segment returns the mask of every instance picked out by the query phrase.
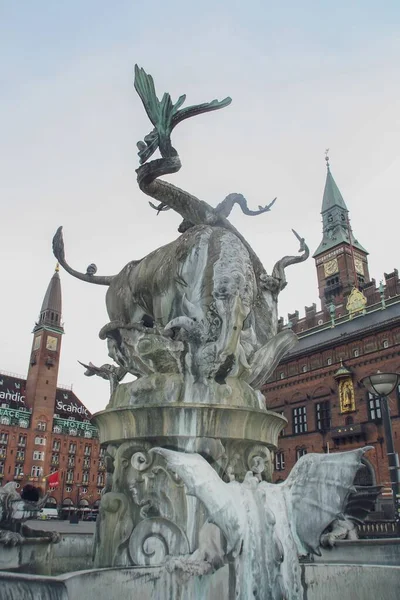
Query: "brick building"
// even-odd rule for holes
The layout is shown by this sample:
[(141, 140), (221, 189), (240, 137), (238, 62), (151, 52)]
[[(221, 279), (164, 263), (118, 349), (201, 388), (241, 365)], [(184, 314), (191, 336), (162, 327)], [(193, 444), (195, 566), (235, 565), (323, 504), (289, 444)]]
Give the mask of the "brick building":
[[(361, 384), (362, 378), (376, 372), (400, 372), (400, 282), (397, 270), (384, 275), (384, 280), (378, 287), (369, 274), (367, 251), (355, 238), (349, 222), (347, 207), (331, 173), (329, 163), (322, 205), (323, 238), (314, 254), (321, 307), (318, 311), (315, 304), (305, 308), (305, 317), (300, 318), (297, 311), (289, 315), (287, 324), (280, 318), (280, 328), (292, 327), (301, 340), (280, 363), (264, 389), (267, 407), (284, 415), (289, 421), (280, 438), (280, 448), (275, 457), (274, 481), (284, 480), (299, 457), (308, 452), (330, 452), (343, 451), (366, 445), (374, 446), (365, 459), (366, 469), (360, 471), (357, 477), (358, 483), (383, 485), (383, 493), (378, 501), (377, 510), (389, 517), (392, 506), (392, 499), (384, 433), (379, 398), (371, 396)], [(400, 385), (389, 399), (395, 448), (400, 454)]]
[[(90, 423), (91, 414), (69, 387), (58, 386), (58, 376), (63, 330), (61, 310), (62, 303), (60, 279), (57, 266), (46, 292), (38, 321), (33, 328), (33, 340), (28, 371), (26, 379), (0, 370), (0, 480), (3, 484), (9, 481), (17, 481), (21, 488), (29, 482), (50, 492), (49, 505), (61, 508), (64, 515), (78, 508), (81, 515), (98, 509), (101, 490), (104, 486), (105, 474), (103, 455), (99, 445), (97, 429)], [(59, 485), (53, 490), (47, 489), (47, 475), (59, 471)]]

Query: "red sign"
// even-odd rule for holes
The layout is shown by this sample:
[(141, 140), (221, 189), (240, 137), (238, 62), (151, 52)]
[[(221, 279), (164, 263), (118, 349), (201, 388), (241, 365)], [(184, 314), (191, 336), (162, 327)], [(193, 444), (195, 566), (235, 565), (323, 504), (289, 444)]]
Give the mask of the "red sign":
[(48, 487), (50, 488), (54, 488), (58, 486), (59, 484), (59, 471), (57, 471), (47, 477)]

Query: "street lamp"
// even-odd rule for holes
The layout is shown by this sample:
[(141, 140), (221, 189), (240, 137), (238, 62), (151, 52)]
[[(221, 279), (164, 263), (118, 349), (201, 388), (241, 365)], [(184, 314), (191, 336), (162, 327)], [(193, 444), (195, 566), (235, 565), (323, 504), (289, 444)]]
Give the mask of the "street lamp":
[(399, 481), (399, 461), (397, 453), (395, 452), (389, 406), (387, 397), (391, 394), (398, 384), (400, 379), (400, 375), (396, 373), (382, 373), (378, 370), (377, 373), (364, 378), (361, 381), (370, 393), (379, 397), (385, 436), (391, 485), (393, 497), (394, 515), (396, 520), (400, 518), (399, 509), (400, 488)]
[(80, 489), (82, 486), (82, 484), (78, 483), (76, 485), (77, 490), (76, 499), (76, 509), (72, 516), (70, 516), (70, 523), (73, 524), (78, 524), (79, 522), (79, 507)]

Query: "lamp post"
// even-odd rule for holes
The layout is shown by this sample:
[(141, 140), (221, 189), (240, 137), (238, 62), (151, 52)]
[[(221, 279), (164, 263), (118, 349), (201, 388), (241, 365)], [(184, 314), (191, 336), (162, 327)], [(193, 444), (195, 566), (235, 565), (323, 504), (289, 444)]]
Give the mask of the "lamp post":
[(72, 516), (70, 516), (70, 523), (73, 524), (78, 524), (79, 522), (79, 506), (80, 492), (80, 488), (83, 484), (77, 483), (76, 486), (77, 490), (76, 499), (76, 509)]
[(388, 401), (388, 397), (398, 385), (400, 379), (400, 375), (396, 373), (382, 373), (378, 370), (377, 373), (364, 378), (361, 381), (370, 393), (380, 398), (380, 405), (384, 429), (388, 460), (389, 470), (393, 499), (394, 517), (397, 522), (400, 518), (399, 509), (400, 490), (399, 479), (399, 459), (394, 447), (392, 428)]

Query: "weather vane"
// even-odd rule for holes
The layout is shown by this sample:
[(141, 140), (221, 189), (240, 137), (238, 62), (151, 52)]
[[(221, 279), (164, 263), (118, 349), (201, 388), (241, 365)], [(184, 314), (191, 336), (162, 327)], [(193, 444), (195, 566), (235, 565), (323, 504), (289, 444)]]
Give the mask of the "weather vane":
[(325, 159), (327, 168), (329, 169), (330, 165), (329, 164), (329, 148), (325, 150)]

